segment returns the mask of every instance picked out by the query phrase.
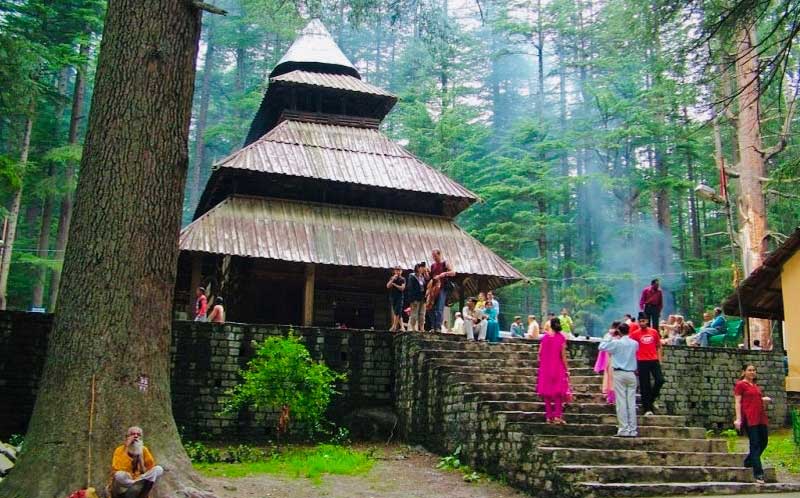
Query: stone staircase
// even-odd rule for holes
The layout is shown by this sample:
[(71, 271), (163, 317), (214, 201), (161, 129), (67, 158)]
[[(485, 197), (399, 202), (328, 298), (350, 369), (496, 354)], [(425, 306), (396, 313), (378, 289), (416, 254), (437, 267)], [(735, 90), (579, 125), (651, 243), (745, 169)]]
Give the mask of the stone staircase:
[(513, 485), (541, 497), (665, 496), (669, 495), (755, 493), (800, 490), (800, 485), (777, 483), (774, 469), (767, 469), (767, 485), (755, 485), (751, 469), (742, 467), (744, 454), (728, 454), (724, 439), (706, 439), (704, 427), (691, 427), (684, 416), (660, 415), (639, 418), (640, 438), (616, 438), (616, 419), (613, 406), (606, 403), (600, 391), (601, 379), (592, 369), (594, 358), (584, 356), (586, 348), (570, 348), (571, 387), (575, 398), (565, 410), (566, 425), (544, 424), (544, 407), (535, 392), (538, 344), (532, 341), (495, 344), (469, 343), (459, 336), (401, 334), (395, 342), (395, 355), (399, 369), (396, 380), (397, 405), (401, 431), (406, 440), (420, 443), (437, 452), (449, 454), (461, 448), (460, 459), (470, 465), (506, 480)]

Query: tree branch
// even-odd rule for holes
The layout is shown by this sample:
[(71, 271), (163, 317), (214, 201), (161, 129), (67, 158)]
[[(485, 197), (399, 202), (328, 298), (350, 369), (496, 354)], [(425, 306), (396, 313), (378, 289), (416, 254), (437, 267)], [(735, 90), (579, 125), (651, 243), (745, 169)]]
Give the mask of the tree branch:
[(772, 194), (781, 197), (792, 199), (800, 199), (800, 195), (787, 193), (772, 189), (767, 189), (766, 192), (768, 194)]
[(800, 90), (800, 80), (795, 84), (795, 89), (791, 99), (788, 104), (787, 110), (777, 143), (763, 152), (765, 161), (769, 161), (773, 157), (784, 150), (788, 142), (789, 134), (791, 128), (791, 124), (794, 116), (798, 94), (798, 90)]
[(207, 3), (200, 0), (190, 0), (191, 5), (196, 8), (200, 10), (208, 12), (212, 14), (221, 15), (227, 15), (227, 11)]

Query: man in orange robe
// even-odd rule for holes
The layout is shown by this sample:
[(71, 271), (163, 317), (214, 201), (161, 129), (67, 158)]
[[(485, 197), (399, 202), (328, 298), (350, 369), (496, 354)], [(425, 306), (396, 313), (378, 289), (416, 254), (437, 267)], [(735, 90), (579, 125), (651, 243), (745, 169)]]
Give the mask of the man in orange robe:
[(125, 442), (115, 449), (112, 460), (112, 482), (110, 486), (110, 494), (112, 498), (146, 498), (157, 480), (163, 473), (163, 467), (156, 465), (150, 450), (143, 445), (143, 432), (141, 428), (134, 426), (127, 430)]

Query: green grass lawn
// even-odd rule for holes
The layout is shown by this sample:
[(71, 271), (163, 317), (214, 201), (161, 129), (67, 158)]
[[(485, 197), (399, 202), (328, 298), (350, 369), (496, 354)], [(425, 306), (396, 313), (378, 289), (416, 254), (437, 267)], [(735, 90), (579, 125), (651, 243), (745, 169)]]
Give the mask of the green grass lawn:
[(763, 458), (765, 462), (785, 471), (795, 474), (800, 474), (800, 453), (794, 445), (792, 439), (792, 433), (791, 429), (783, 429), (769, 434), (769, 443), (763, 455)]
[(331, 445), (320, 445), (312, 447), (291, 447), (264, 460), (251, 463), (195, 463), (194, 467), (204, 475), (215, 477), (237, 478), (260, 474), (274, 474), (295, 477), (306, 477), (312, 480), (315, 484), (319, 484), (323, 475), (327, 474), (348, 475), (356, 475), (368, 473), (374, 464), (374, 460), (370, 453), (346, 447)]

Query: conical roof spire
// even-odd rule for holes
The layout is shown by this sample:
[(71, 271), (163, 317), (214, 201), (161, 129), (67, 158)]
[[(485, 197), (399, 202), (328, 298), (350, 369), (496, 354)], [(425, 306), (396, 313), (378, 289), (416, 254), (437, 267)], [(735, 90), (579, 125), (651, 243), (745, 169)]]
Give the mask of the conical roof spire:
[(271, 73), (270, 77), (278, 76), (298, 69), (307, 71), (349, 75), (360, 79), (360, 75), (354, 66), (342, 52), (328, 31), (319, 19), (313, 19), (308, 24), (281, 59)]

